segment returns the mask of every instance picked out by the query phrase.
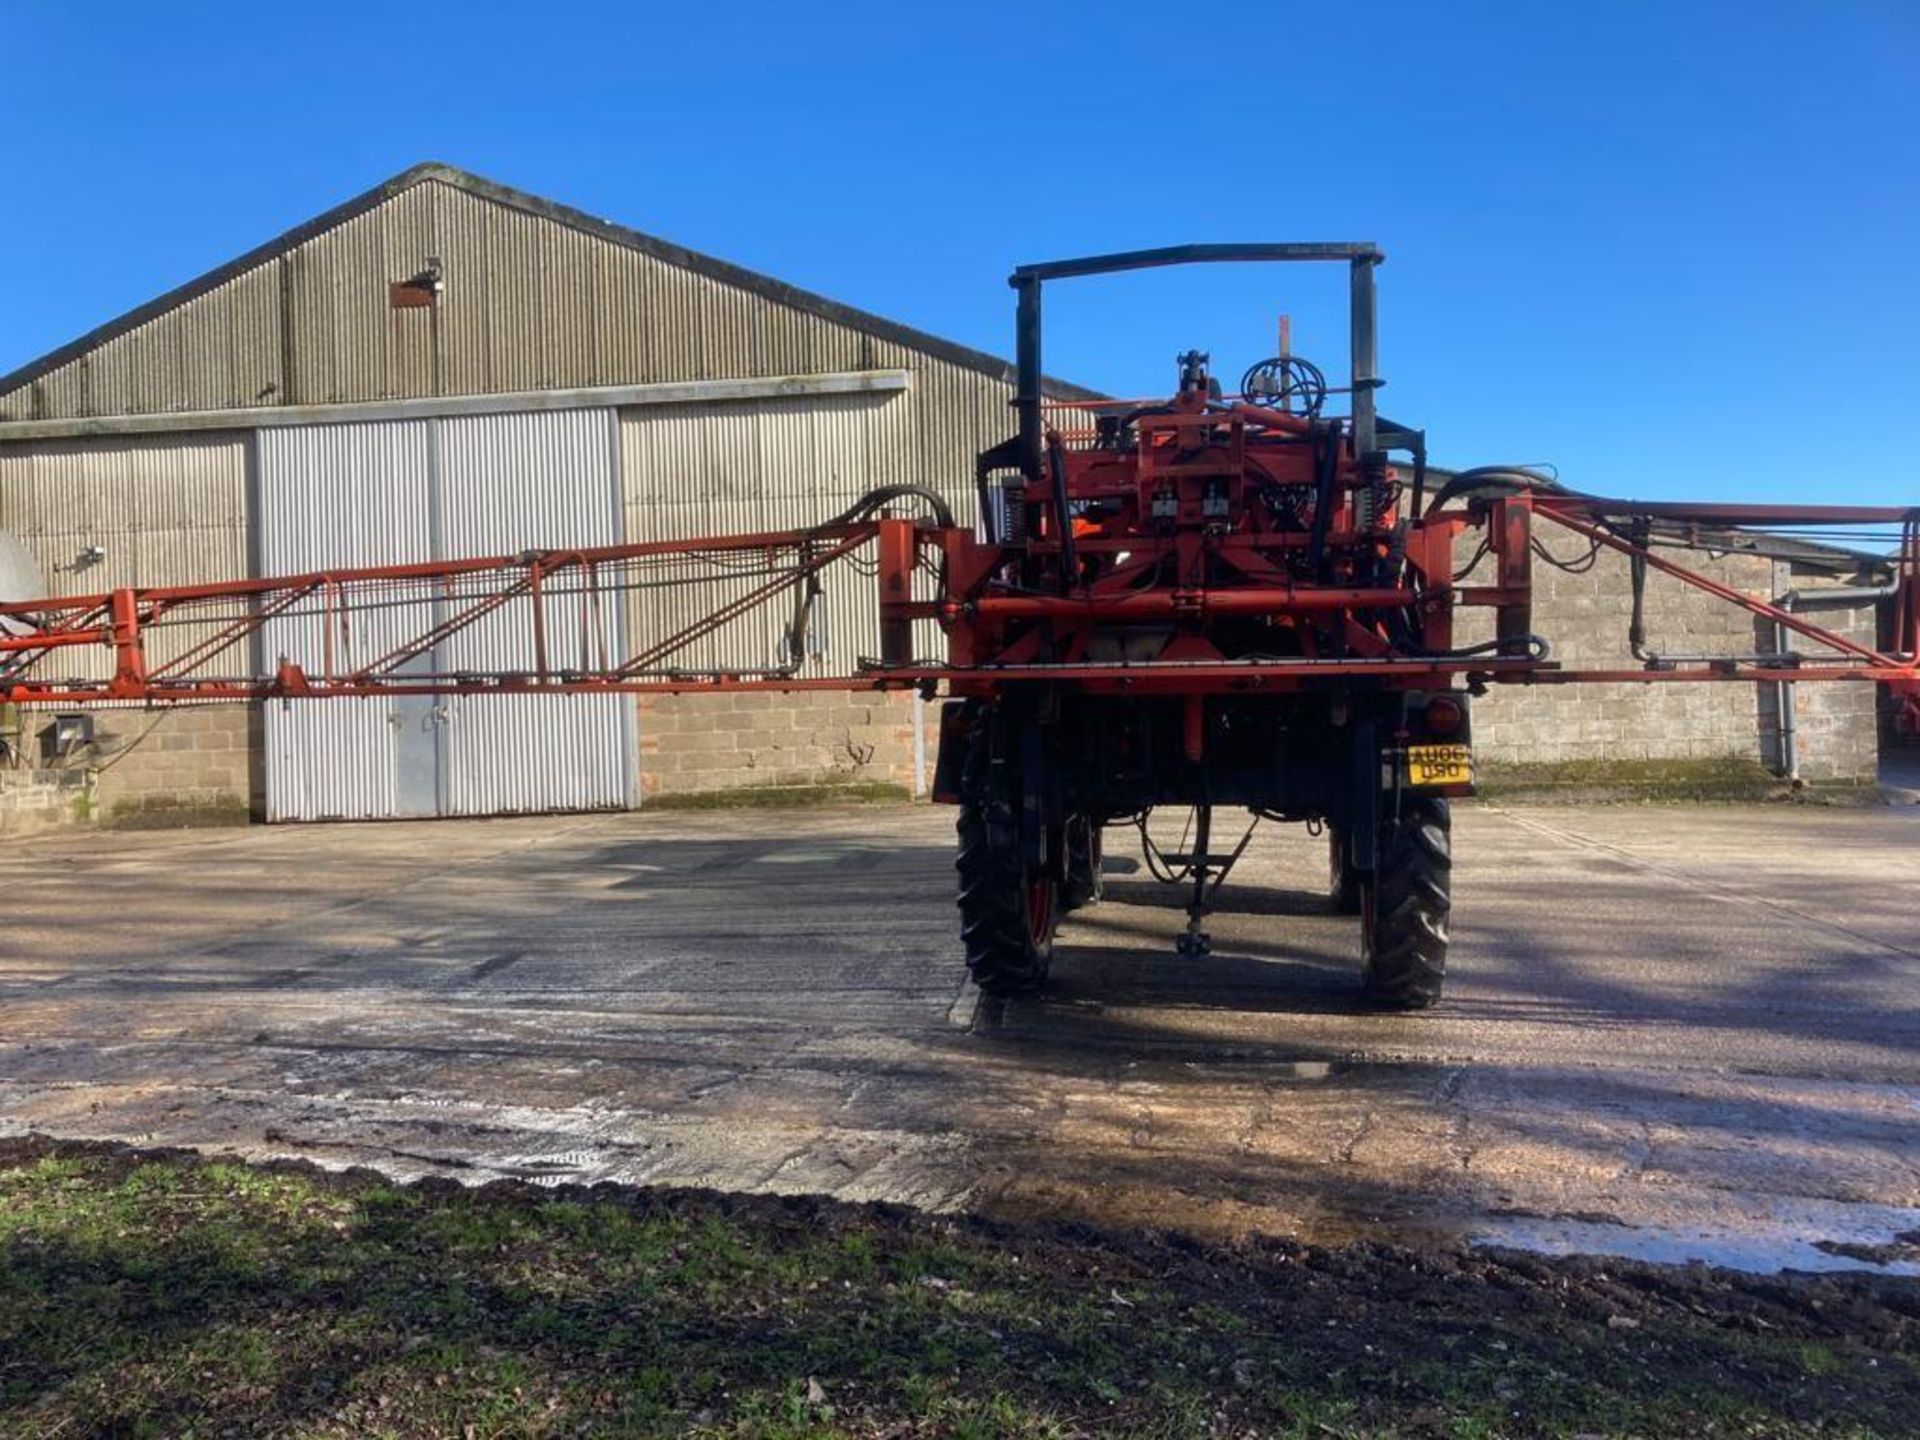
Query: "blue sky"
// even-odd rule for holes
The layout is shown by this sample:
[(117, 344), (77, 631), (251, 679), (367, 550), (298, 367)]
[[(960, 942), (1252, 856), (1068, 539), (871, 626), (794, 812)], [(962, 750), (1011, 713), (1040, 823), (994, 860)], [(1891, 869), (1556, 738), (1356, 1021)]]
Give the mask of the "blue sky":
[[(1647, 496), (1920, 501), (1911, 429), (1920, 315), (1920, 5), (1911, 0), (1328, 3), (1199, 9), (1163, 4), (768, 4), (156, 5), (15, 0), (0, 35), (0, 370), (9, 370), (423, 158), (445, 160), (989, 351), (1011, 349), (1010, 266), (1021, 261), (1184, 241), (1361, 238), (1382, 244), (1384, 412), (1428, 429), (1439, 462), (1550, 461), (1578, 488)], [(1270, 348), (1275, 316), (1290, 311), (1302, 354), (1345, 360), (1339, 275), (1239, 266), (1061, 285), (1049, 292), (1050, 370), (1122, 394), (1163, 392), (1179, 349), (1208, 348), (1228, 378)]]

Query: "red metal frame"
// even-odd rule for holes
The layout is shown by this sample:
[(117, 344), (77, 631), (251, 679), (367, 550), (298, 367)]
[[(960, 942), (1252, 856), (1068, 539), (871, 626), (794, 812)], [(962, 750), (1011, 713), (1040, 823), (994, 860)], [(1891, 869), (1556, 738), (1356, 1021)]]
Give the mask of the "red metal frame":
[[(653, 669), (731, 620), (810, 580), (875, 539), (882, 522), (867, 521), (806, 529), (347, 569), (191, 586), (141, 587), (0, 605), (0, 700), (39, 706), (131, 701), (161, 704), (222, 700), (435, 693), (668, 691), (726, 688), (847, 688), (847, 680), (785, 673), (656, 674)], [(612, 597), (635, 589), (697, 584), (699, 580), (661, 573), (680, 561), (742, 557), (758, 568), (720, 572), (756, 584), (670, 634), (589, 667), (556, 667), (549, 656), (550, 605), (557, 598), (600, 611)], [(409, 667), (411, 662), (517, 600), (526, 603), (530, 663), (525, 669), (437, 674)], [(320, 616), (324, 643), (318, 671), (285, 661), (221, 674), (211, 664), (262, 633), (270, 622)], [(351, 663), (335, 641), (357, 609), (413, 612), (408, 638), (363, 663)], [(78, 680), (53, 674), (55, 657), (77, 646), (109, 646), (115, 658), (111, 678)], [(173, 660), (150, 662), (150, 636), (164, 626), (190, 632), (190, 644)]]
[[(818, 528), (352, 569), (184, 586), (139, 587), (0, 605), (0, 700), (38, 707), (452, 693), (693, 693), (739, 690), (800, 691), (947, 687), (962, 695), (1040, 679), (1108, 693), (1193, 694), (1287, 691), (1335, 677), (1374, 677), (1417, 688), (1459, 681), (1526, 684), (1847, 681), (1885, 684), (1902, 697), (1909, 720), (1920, 724), (1920, 523), (1914, 511), (1873, 507), (1648, 505), (1537, 491), (1427, 514), (1407, 531), (1408, 584), (1396, 588), (1298, 585), (1282, 561), (1303, 543), (1299, 534), (1170, 532), (1152, 556), (1129, 557), (1148, 544), (1137, 533), (1079, 536), (1078, 553), (1106, 558), (1103, 577), (1068, 594), (1010, 593), (1000, 578), (1014, 549), (985, 543), (966, 530), (891, 517)], [(1364, 617), (1398, 609), (1412, 617), (1429, 652), (1450, 649), (1455, 607), (1490, 606), (1503, 637), (1532, 630), (1531, 562), (1535, 521), (1554, 523), (1832, 650), (1835, 660), (1785, 666), (1736, 661), (1671, 668), (1567, 669), (1538, 658), (1396, 653)], [(1629, 516), (1719, 526), (1900, 524), (1893, 646), (1882, 652), (1697, 572), (1603, 524)], [(878, 662), (837, 675), (803, 675), (798, 667), (692, 672), (669, 667), (674, 655), (733, 619), (801, 587), (873, 545), (883, 652)], [(750, 559), (752, 587), (677, 630), (583, 669), (554, 666), (548, 653), (551, 602), (601, 607), (634, 588), (684, 584), (662, 568), (699, 559)], [(1149, 660), (1093, 660), (1084, 641), (1098, 623), (1252, 615), (1283, 623), (1346, 617), (1343, 653), (1233, 660), (1186, 641)], [(409, 663), (514, 601), (524, 604), (529, 662), (526, 669), (422, 674)], [(318, 670), (284, 661), (215, 669), (274, 620), (321, 615), (327, 641)], [(407, 639), (358, 664), (332, 642), (363, 605), (418, 613)], [(1141, 566), (1170, 555), (1182, 567), (1197, 563), (1203, 546), (1210, 565), (1230, 571), (1234, 582), (1132, 590)], [(1484, 526), (1495, 583), (1457, 587), (1451, 573), (1456, 537)], [(56, 673), (77, 646), (110, 650), (112, 675), (78, 681)], [(913, 625), (936, 620), (950, 636), (948, 661), (934, 664), (912, 655)], [(1092, 492), (1145, 494), (1178, 470), (1162, 464), (1137, 475), (1093, 480)], [(191, 641), (170, 661), (150, 656), (150, 637), (163, 627), (181, 629)], [(1031, 538), (1021, 553), (1062, 553), (1060, 536)], [(933, 594), (920, 578), (932, 567), (945, 577)], [(1240, 448), (1234, 463), (1258, 468), (1257, 452)], [(1045, 656), (1030, 638), (1044, 628), (1053, 640)]]

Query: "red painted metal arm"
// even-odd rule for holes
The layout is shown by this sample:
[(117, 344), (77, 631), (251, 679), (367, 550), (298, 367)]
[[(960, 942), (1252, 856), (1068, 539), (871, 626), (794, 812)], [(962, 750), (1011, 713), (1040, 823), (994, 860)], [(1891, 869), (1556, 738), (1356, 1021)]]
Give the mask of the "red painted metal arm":
[[(822, 570), (869, 545), (883, 522), (866, 521), (795, 530), (347, 569), (189, 586), (144, 587), (0, 604), (0, 700), (29, 705), (77, 705), (106, 700), (156, 703), (434, 692), (697, 689), (777, 681), (790, 688), (846, 688), (848, 680), (798, 675), (796, 663), (774, 663), (755, 673), (669, 670), (676, 658), (732, 620), (784, 594), (808, 596)], [(606, 650), (607, 636), (624, 629), (608, 611), (636, 595), (697, 589), (716, 582), (749, 589), (618, 655)], [(434, 662), (447, 646), (483, 632), (491, 662), (443, 670)], [(607, 653), (570, 667), (554, 664), (552, 637), (560, 630)], [(275, 639), (307, 652), (214, 670), (220, 658), (260, 650)], [(107, 652), (112, 673), (75, 675), (86, 646)], [(365, 644), (365, 659), (352, 658), (356, 633)]]
[[(1903, 695), (1920, 720), (1920, 675), (1912, 653), (1920, 625), (1920, 527), (1910, 511), (1823, 507), (1658, 507), (1662, 519), (1727, 524), (1726, 508), (1755, 523), (1879, 522), (1891, 517), (1904, 525), (1893, 641), (1883, 652), (1700, 574), (1609, 527), (1630, 503), (1538, 492), (1496, 500), (1484, 515), (1428, 517), (1433, 536), (1408, 545), (1424, 558), (1425, 588), (1278, 584), (1246, 554), (1242, 584), (1204, 589), (1151, 588), (1057, 596), (1011, 590), (995, 578), (1004, 556), (960, 530), (887, 517), (818, 528), (317, 572), (286, 577), (129, 589), (0, 605), (0, 700), (38, 706), (445, 693), (678, 693), (733, 689), (801, 691), (992, 685), (1041, 679), (1131, 694), (1284, 690), (1342, 675), (1428, 685), (1458, 682), (1550, 683), (1850, 680), (1884, 683)], [(1530, 560), (1535, 516), (1559, 524), (1832, 650), (1832, 662), (1767, 665), (1739, 662), (1693, 668), (1565, 669), (1530, 655), (1395, 650), (1378, 641), (1373, 651), (1239, 659), (1192, 656), (1098, 664), (1071, 653), (1043, 662), (1019, 643), (942, 665), (912, 654), (913, 622), (937, 618), (958, 637), (977, 621), (1018, 626), (1201, 623), (1210, 616), (1291, 619), (1390, 612), (1432, 616), (1464, 603), (1492, 606), (1504, 639), (1524, 642), (1532, 628)], [(823, 572), (874, 545), (880, 662), (843, 664), (842, 673), (805, 673), (792, 653), (773, 664), (698, 669), (683, 662), (692, 647), (781, 596), (795, 598), (798, 625)], [(684, 604), (663, 634), (635, 636), (615, 652), (610, 608), (636, 596), (686, 594), (716, 580), (732, 587), (702, 611)], [(1445, 566), (1453, 532), (1466, 523), (1487, 525), (1497, 584), (1456, 588)], [(485, 630), (495, 658), (468, 666), (435, 658)], [(73, 673), (91, 647), (111, 663), (92, 676)], [(947, 585), (916, 596), (916, 576), (937, 567)], [(567, 665), (555, 653), (598, 651)], [(267, 653), (284, 641), (296, 655)]]

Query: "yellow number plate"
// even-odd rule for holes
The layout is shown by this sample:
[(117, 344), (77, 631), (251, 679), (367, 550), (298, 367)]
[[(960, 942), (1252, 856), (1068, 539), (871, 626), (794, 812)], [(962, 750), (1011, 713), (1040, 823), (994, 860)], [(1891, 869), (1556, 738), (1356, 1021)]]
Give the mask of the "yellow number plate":
[(1408, 748), (1409, 784), (1415, 787), (1471, 784), (1473, 780), (1473, 766), (1470, 746), (1455, 744), (1441, 745), (1415, 745)]

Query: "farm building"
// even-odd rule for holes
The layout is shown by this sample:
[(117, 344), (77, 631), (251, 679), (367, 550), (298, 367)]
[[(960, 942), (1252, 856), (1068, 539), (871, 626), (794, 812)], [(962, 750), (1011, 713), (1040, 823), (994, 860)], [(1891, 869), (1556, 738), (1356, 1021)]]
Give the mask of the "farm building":
[[(808, 524), (889, 481), (928, 483), (972, 514), (972, 457), (1010, 431), (1011, 367), (1003, 361), (446, 166), (417, 167), (0, 380), (0, 527), (50, 594)], [(315, 820), (632, 807), (652, 796), (711, 787), (860, 780), (923, 788), (927, 708), (906, 696), (719, 695), (654, 699), (507, 696), (101, 712), (90, 744), (60, 757), (51, 807), (84, 787), (86, 813)], [(1480, 711), (1484, 749), (1511, 759), (1781, 757), (1777, 702), (1735, 686), (1494, 695)], [(1602, 566), (1583, 575), (1545, 571), (1539, 628), (1573, 636), (1582, 662), (1624, 655), (1626, 588)], [(1876, 738), (1872, 696), (1864, 691), (1801, 701), (1796, 760), (1809, 778), (1871, 779)], [(1803, 546), (1787, 559), (1733, 553), (1713, 563), (1754, 594), (1874, 580), (1857, 556)], [(810, 665), (839, 670), (873, 648), (872, 596), (851, 576), (819, 606)], [(1688, 648), (1755, 648), (1750, 624), (1706, 613), (1658, 581), (1649, 595), (1651, 629), (1669, 622)], [(48, 716), (9, 716), (9, 751), (33, 764)], [(781, 636), (734, 635), (733, 665), (769, 659)], [(635, 599), (607, 623), (633, 630), (671, 618)], [(1871, 629), (1870, 601), (1834, 618)]]

